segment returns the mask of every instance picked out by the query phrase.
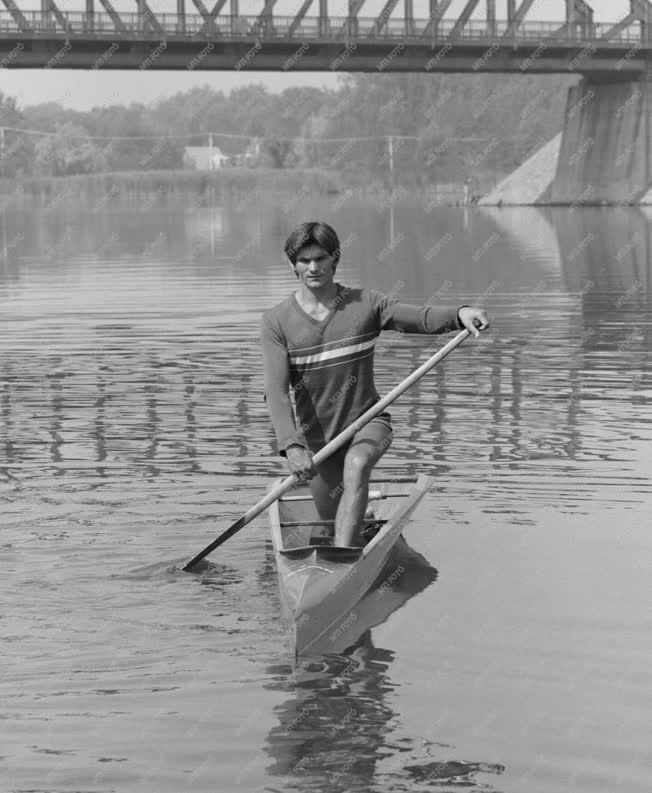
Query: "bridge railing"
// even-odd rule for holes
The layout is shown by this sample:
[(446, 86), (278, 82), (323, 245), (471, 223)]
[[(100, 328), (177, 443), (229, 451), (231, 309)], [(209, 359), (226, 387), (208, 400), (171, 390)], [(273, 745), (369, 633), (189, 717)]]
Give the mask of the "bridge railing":
[(194, 38), (202, 42), (222, 40), (268, 40), (305, 42), (316, 41), (340, 42), (387, 41), (444, 44), (450, 41), (492, 44), (518, 42), (538, 42), (561, 46), (581, 46), (598, 43), (604, 47), (645, 46), (642, 24), (634, 22), (608, 39), (604, 38), (614, 26), (610, 23), (580, 24), (569, 25), (562, 22), (524, 21), (512, 32), (507, 21), (497, 21), (490, 27), (485, 21), (473, 20), (456, 31), (456, 20), (441, 20), (435, 27), (426, 19), (406, 20), (402, 18), (390, 19), (380, 26), (376, 17), (349, 18), (345, 17), (306, 17), (297, 23), (294, 16), (218, 16), (208, 22), (199, 14), (181, 15), (158, 12), (150, 22), (145, 14), (120, 12), (115, 18), (105, 13), (61, 12), (60, 18), (65, 21), (65, 28), (51, 12), (30, 11), (20, 12), (20, 20), (8, 10), (0, 11), (0, 38), (13, 38), (72, 37), (153, 40)]

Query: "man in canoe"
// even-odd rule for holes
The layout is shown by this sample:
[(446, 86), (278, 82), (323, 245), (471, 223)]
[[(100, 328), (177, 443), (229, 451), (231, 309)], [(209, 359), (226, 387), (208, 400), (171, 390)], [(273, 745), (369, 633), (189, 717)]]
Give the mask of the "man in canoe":
[[(315, 468), (310, 458), (380, 399), (373, 382), (373, 359), (375, 343), (383, 328), (411, 333), (438, 334), (466, 328), (476, 336), (490, 324), (484, 309), (470, 307), (446, 308), (406, 304), (373, 290), (346, 287), (333, 280), (340, 257), (340, 242), (333, 228), (322, 222), (306, 222), (292, 233), (283, 247), (299, 283), (299, 288), (263, 315), (262, 330), (265, 394), (281, 456), (285, 456), (289, 469), (301, 483), (310, 482), (313, 499), (322, 520), (334, 520), (334, 543), (341, 546), (362, 545), (359, 533), (366, 512), (370, 472), (392, 443), (392, 429), (389, 413), (382, 413), (361, 428), (347, 445)], [(295, 417), (288, 394), (291, 385), (297, 413)]]

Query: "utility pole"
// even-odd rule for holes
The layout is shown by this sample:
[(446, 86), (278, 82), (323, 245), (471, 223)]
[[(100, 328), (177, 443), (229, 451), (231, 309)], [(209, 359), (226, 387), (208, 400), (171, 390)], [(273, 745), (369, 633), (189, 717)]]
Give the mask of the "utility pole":
[[(4, 182), (5, 172), (5, 128), (0, 126), (0, 176)], [(2, 251), (3, 259), (7, 259), (7, 240), (4, 208), (1, 213), (2, 235)]]
[(388, 144), (388, 156), (389, 166), (390, 186), (393, 193), (394, 179), (394, 167), (393, 144), (393, 135), (387, 136)]
[(5, 173), (5, 128), (0, 126), (0, 177), (4, 179)]
[(393, 140), (393, 135), (387, 136), (388, 146), (389, 175), (390, 183), (390, 198), (389, 203), (390, 219), (390, 246), (393, 250), (395, 237), (394, 230), (394, 163)]

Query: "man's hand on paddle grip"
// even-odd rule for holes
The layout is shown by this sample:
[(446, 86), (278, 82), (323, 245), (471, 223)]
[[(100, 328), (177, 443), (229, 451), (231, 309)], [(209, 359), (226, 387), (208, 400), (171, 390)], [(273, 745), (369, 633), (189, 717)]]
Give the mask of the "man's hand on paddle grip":
[(295, 475), (299, 484), (305, 484), (317, 474), (312, 464), (311, 456), (306, 448), (300, 445), (291, 445), (286, 450), (286, 455), (287, 463), (291, 473)]
[(484, 309), (468, 306), (464, 306), (459, 309), (458, 314), (459, 322), (477, 338), (480, 330), (485, 330), (490, 324), (487, 314)]

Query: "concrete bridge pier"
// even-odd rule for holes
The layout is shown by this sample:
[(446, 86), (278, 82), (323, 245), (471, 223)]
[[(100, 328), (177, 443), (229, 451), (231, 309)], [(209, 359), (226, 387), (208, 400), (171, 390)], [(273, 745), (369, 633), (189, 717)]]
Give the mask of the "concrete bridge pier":
[(554, 177), (548, 189), (536, 203), (571, 204), (619, 203), (638, 203), (652, 186), (652, 59), (645, 74), (637, 81), (609, 76), (587, 76), (577, 85), (569, 89), (564, 123)]
[(646, 70), (636, 77), (620, 75), (593, 75), (585, 77), (575, 86), (569, 89), (562, 131), (540, 148), (491, 192), (478, 201), (484, 205), (544, 205), (555, 204), (576, 206), (602, 204), (652, 204), (652, 57), (648, 58)]

